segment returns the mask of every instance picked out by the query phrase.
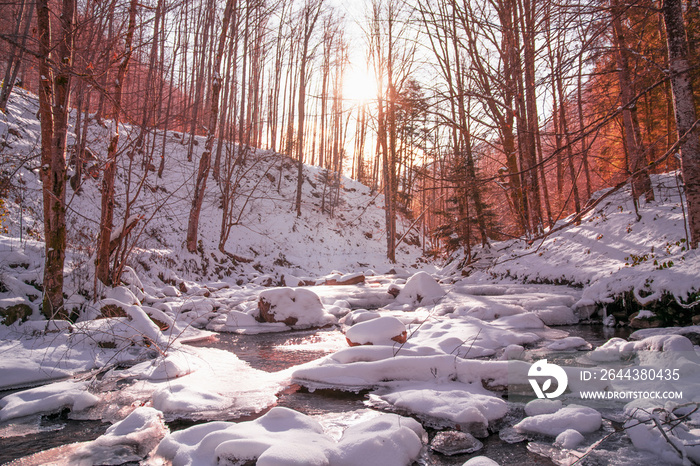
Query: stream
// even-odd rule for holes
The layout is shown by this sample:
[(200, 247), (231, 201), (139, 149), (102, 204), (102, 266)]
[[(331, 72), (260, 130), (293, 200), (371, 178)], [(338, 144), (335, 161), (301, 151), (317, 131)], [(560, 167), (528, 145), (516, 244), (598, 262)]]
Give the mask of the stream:
[[(317, 359), (333, 352), (332, 348), (323, 350), (321, 342), (343, 337), (338, 330), (321, 329), (252, 335), (220, 334), (217, 340), (193, 343), (193, 346), (212, 347), (232, 352), (256, 369), (271, 372), (279, 371)], [(98, 421), (79, 421), (70, 419), (67, 410), (58, 414), (25, 418), (21, 422), (0, 427), (0, 464), (11, 462), (16, 465), (24, 464), (20, 458), (45, 450), (72, 443), (92, 440), (103, 434), (109, 424)], [(310, 391), (293, 384), (280, 394), (277, 405), (287, 407), (321, 419), (369, 410), (364, 404), (365, 394), (327, 390)], [(449, 456), (433, 452), (427, 447), (417, 464), (424, 465), (461, 465), (472, 456), (485, 455), (503, 465), (554, 465), (550, 460), (528, 450), (527, 442), (507, 443), (500, 439), (498, 434), (493, 434), (482, 440), (484, 447), (477, 453)], [(597, 325), (574, 325), (555, 328), (586, 339), (596, 347), (614, 336), (627, 337), (630, 333), (625, 329), (613, 329)], [(168, 424), (171, 430), (177, 430), (191, 426), (195, 422), (179, 420)], [(240, 421), (253, 419), (262, 415), (264, 412), (236, 420)], [(437, 432), (433, 429), (427, 428), (430, 438)], [(0, 392), (0, 398), (9, 395), (11, 391)], [(22, 435), (22, 429), (26, 429), (30, 434)], [(313, 349), (304, 349), (305, 345)]]

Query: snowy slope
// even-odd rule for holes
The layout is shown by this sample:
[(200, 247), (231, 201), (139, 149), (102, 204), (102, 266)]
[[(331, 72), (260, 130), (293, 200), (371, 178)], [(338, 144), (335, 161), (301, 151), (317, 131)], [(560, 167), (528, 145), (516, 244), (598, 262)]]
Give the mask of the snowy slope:
[[(127, 125), (121, 131), (115, 224), (118, 229), (122, 223), (127, 205), (131, 215), (143, 216), (130, 239), (135, 245), (129, 262), (141, 276), (162, 285), (159, 277), (167, 282), (220, 280), (246, 282), (255, 280), (281, 283), (282, 276), (315, 277), (336, 270), (345, 273), (375, 269), (385, 272), (392, 267), (385, 259), (383, 196), (346, 177), (342, 178), (338, 201), (332, 215), (327, 212), (332, 190), (324, 182), (324, 170), (305, 165), (301, 218), (292, 211), (296, 187), (296, 165), (287, 157), (266, 151), (254, 151), (233, 175), (233, 183), (237, 183), (232, 230), (223, 254), (218, 249), (222, 221), (221, 190), (210, 175), (200, 219), (198, 253), (190, 254), (185, 247), (185, 238), (195, 176), (205, 139), (198, 137), (192, 162), (186, 160), (188, 136), (169, 131), (165, 139), (165, 169), (162, 179), (152, 170), (143, 171), (143, 154), (133, 154), (133, 161), (127, 156), (138, 132)], [(38, 104), (35, 96), (18, 88), (10, 102), (8, 114), (0, 116), (0, 135), (2, 164), (6, 175), (12, 178), (12, 188), (7, 197), (8, 218), (2, 222), (10, 237), (40, 240), (43, 233), (40, 188), (38, 177), (40, 130), (36, 114)], [(89, 258), (95, 251), (100, 213), (100, 180), (87, 177), (79, 194), (68, 188), (69, 261), (67, 268), (81, 274), (84, 282), (92, 281)], [(87, 146), (99, 161), (105, 159), (109, 130), (93, 123), (89, 130)], [(402, 266), (413, 265), (421, 253), (417, 247), (403, 245), (398, 249), (398, 260)], [(160, 145), (158, 141), (158, 148), (149, 163), (157, 167), (160, 160)], [(326, 197), (326, 212), (320, 212), (324, 193)], [(73, 144), (74, 136), (71, 132), (68, 145)], [(159, 142), (164, 135), (160, 132), (156, 134)], [(129, 164), (133, 172), (129, 179)]]
[[(609, 195), (592, 211), (584, 217), (579, 225), (573, 224), (551, 234), (542, 239), (531, 242), (522, 239), (492, 244), (488, 251), (481, 251), (479, 255), (495, 258), (487, 269), (492, 277), (509, 278), (525, 282), (567, 284), (584, 288), (582, 299), (578, 306), (594, 304), (605, 305), (625, 294), (631, 293), (638, 305), (643, 307), (666, 296), (686, 304), (700, 292), (700, 253), (687, 249), (684, 213), (676, 172), (652, 176), (656, 200), (647, 204), (641, 203), (639, 209), (641, 219), (637, 219), (629, 189), (624, 189)], [(605, 190), (594, 194), (593, 200), (607, 194)], [(572, 219), (565, 219), (554, 227), (559, 228)]]

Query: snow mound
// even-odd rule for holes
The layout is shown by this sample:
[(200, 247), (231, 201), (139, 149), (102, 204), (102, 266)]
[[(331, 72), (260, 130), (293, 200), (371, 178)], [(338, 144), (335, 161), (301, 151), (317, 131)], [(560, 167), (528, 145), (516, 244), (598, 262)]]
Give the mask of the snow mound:
[(302, 288), (277, 288), (260, 292), (258, 306), (260, 311), (259, 320), (272, 323), (284, 323), (295, 328), (302, 328), (327, 325), (336, 323), (335, 317), (326, 312), (320, 298), (312, 291)]
[(397, 343), (404, 343), (407, 337), (405, 324), (400, 320), (395, 317), (389, 316), (385, 316), (359, 323), (347, 329), (345, 333), (347, 339), (351, 346), (362, 345), (391, 345)]
[(434, 304), (444, 297), (445, 292), (435, 279), (428, 273), (422, 271), (410, 277), (396, 299), (398, 304), (427, 305)]
[(173, 466), (236, 464), (254, 460), (260, 466), (327, 465), (349, 466), (353, 465), (402, 466), (409, 464), (419, 456), (425, 431), (415, 420), (394, 415), (385, 415), (347, 427), (338, 443), (325, 433), (321, 424), (310, 417), (290, 409), (281, 407), (275, 407), (257, 420), (239, 423), (213, 422), (199, 425), (170, 434), (163, 439), (157, 449), (157, 454), (172, 462)]
[(11, 419), (38, 413), (52, 413), (68, 407), (75, 411), (81, 411), (94, 405), (99, 401), (99, 397), (87, 391), (89, 382), (80, 382), (66, 381), (58, 382), (8, 395), (0, 400), (0, 421), (5, 421)]
[(370, 401), (381, 407), (380, 401), (385, 402), (393, 408), (408, 412), (419, 417), (429, 424), (441, 427), (447, 426), (454, 427), (482, 438), (488, 436), (488, 427), (490, 423), (504, 417), (508, 410), (507, 403), (500, 397), (482, 387), (481, 383), (463, 383), (448, 382), (442, 383), (402, 384), (398, 388), (377, 392), (381, 395), (370, 395)]
[(162, 413), (155, 409), (148, 407), (138, 407), (124, 419), (110, 426), (104, 434), (76, 451), (70, 460), (70, 464), (122, 464), (141, 461), (153, 450), (168, 432), (168, 428), (164, 424)]
[(589, 433), (597, 431), (602, 426), (602, 417), (600, 413), (594, 409), (586, 406), (574, 405), (572, 404), (550, 414), (543, 414), (527, 417), (514, 426), (517, 431), (521, 432), (538, 433), (555, 437), (570, 429), (576, 430), (580, 433)]

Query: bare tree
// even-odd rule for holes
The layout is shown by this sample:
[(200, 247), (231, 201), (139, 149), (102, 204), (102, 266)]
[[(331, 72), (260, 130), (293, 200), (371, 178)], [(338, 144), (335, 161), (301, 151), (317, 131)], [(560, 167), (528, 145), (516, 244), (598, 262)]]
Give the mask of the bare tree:
[(681, 170), (685, 187), (686, 201), (689, 215), (690, 237), (690, 246), (696, 249), (700, 247), (700, 129), (695, 106), (692, 80), (690, 75), (689, 52), (681, 2), (680, 0), (664, 0), (662, 10), (666, 30), (671, 83), (673, 92), (676, 124), (681, 152)]

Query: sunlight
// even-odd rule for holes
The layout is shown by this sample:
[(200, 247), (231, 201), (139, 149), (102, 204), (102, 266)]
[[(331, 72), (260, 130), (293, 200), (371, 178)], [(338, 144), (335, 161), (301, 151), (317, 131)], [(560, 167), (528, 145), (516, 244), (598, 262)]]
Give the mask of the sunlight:
[(359, 67), (351, 66), (346, 75), (344, 81), (343, 92), (345, 99), (356, 101), (363, 103), (375, 99), (377, 94), (377, 86), (374, 74), (370, 71), (363, 67)]

